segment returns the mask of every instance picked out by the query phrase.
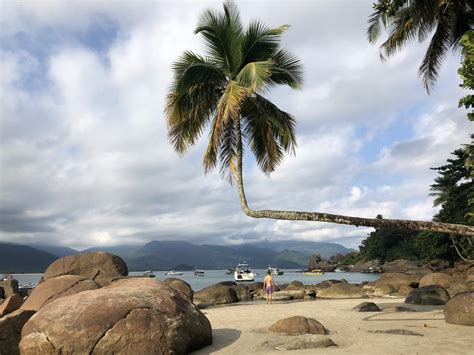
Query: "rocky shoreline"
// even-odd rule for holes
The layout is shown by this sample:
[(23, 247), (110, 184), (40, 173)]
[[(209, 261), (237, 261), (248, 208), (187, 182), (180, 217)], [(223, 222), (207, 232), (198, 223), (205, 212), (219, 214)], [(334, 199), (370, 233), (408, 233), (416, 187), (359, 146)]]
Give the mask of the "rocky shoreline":
[[(8, 354), (35, 354), (39, 348), (41, 353), (64, 354), (75, 352), (96, 353), (110, 352), (125, 353), (167, 353), (184, 354), (210, 345), (213, 340), (211, 325), (202, 310), (212, 307), (239, 303), (258, 304), (265, 299), (262, 283), (238, 284), (231, 282), (221, 282), (196, 292), (183, 280), (171, 278), (160, 281), (146, 278), (128, 277), (127, 265), (117, 256), (106, 253), (85, 253), (59, 259), (49, 266), (38, 286), (28, 295), (20, 295), (17, 280), (5, 280), (0, 282), (0, 348)], [(311, 301), (322, 299), (355, 299), (376, 301), (382, 299), (400, 299), (407, 306), (398, 306), (400, 311), (412, 310), (412, 305), (444, 306), (445, 321), (452, 324), (474, 327), (474, 266), (466, 263), (459, 263), (450, 268), (426, 265), (422, 267), (403, 259), (383, 266), (385, 272), (377, 281), (351, 284), (343, 280), (326, 280), (316, 284), (306, 285), (299, 281), (278, 285), (273, 297), (274, 302)], [(313, 334), (312, 329), (322, 329), (312, 319), (293, 318), (274, 327), (280, 330), (283, 324), (311, 330), (300, 334)], [(374, 302), (363, 302), (355, 307), (355, 311), (364, 312), (370, 311), (381, 312), (380, 308)], [(312, 344), (332, 344), (320, 339), (303, 341), (305, 349)], [(297, 345), (291, 345), (285, 346), (292, 349)]]

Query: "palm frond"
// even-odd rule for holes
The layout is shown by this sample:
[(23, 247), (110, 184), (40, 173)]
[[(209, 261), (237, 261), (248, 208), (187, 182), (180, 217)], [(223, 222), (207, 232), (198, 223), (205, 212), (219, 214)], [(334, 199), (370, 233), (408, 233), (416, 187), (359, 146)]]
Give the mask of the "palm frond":
[(387, 16), (383, 8), (377, 8), (373, 13), (369, 15), (368, 23), (369, 25), (367, 30), (367, 34), (369, 42), (372, 43), (376, 42), (380, 34), (381, 30), (381, 24)]
[(229, 120), (234, 122), (241, 117), (240, 116), (241, 105), (244, 100), (249, 94), (249, 90), (237, 84), (236, 82), (230, 81), (218, 101), (216, 106), (215, 115), (212, 124), (208, 145), (203, 162), (206, 174), (216, 166), (219, 156), (218, 156), (222, 143), (225, 139), (226, 129), (230, 125)]
[(270, 61), (254, 61), (247, 64), (237, 75), (236, 80), (240, 85), (249, 89), (254, 92), (260, 91), (266, 88), (269, 82), (269, 79), (272, 73), (272, 67), (274, 66), (274, 62)]
[(294, 133), (295, 121), (293, 117), (287, 113), (278, 109), (277, 107), (260, 95), (255, 95), (246, 99), (242, 107), (243, 125), (243, 134), (247, 140), (250, 147), (256, 158), (257, 163), (261, 170), (266, 174), (273, 172), (283, 159), (285, 153), (293, 153), (296, 146), (296, 139)]
[(438, 76), (438, 73), (443, 59), (450, 45), (451, 31), (449, 24), (449, 17), (442, 17), (437, 26), (426, 52), (421, 65), (419, 68), (419, 75), (422, 76), (424, 85), (428, 93), (429, 93), (435, 82)]
[(194, 144), (201, 134), (203, 129), (211, 114), (216, 109), (218, 100), (225, 84), (225, 74), (212, 62), (200, 56), (188, 51), (184, 53), (173, 65), (173, 70), (175, 75), (174, 82), (167, 97), (165, 108), (170, 140), (177, 152), (183, 154), (190, 146)]
[(410, 42), (416, 39), (418, 31), (421, 25), (419, 15), (418, 17), (412, 6), (406, 8), (400, 9), (395, 20), (393, 21), (388, 39), (380, 46), (381, 54), (385, 57), (390, 57), (402, 48), (405, 43)]
[(211, 10), (207, 10), (202, 14), (197, 27), (193, 33), (200, 34), (204, 37), (207, 48), (208, 54), (226, 70), (228, 76), (232, 76), (236, 71), (241, 60), (240, 45), (242, 38), (242, 26), (237, 8), (231, 0), (224, 3), (224, 13), (218, 13)]
[(240, 64), (240, 70), (249, 63), (255, 61), (263, 61), (271, 59), (275, 54), (279, 47), (281, 39), (281, 35), (290, 27), (287, 24), (276, 28), (270, 28), (259, 21), (254, 21), (249, 24), (246, 32), (243, 35), (241, 48), (242, 56), (242, 61)]
[(292, 88), (297, 89), (301, 88), (303, 81), (303, 67), (300, 60), (296, 56), (289, 52), (284, 50), (280, 49), (275, 55), (272, 59), (274, 63), (272, 70), (272, 74), (270, 78), (271, 81), (276, 84), (288, 85)]
[(195, 87), (184, 94), (180, 94), (172, 87), (167, 97), (165, 112), (167, 120), (168, 130), (168, 135), (173, 146), (176, 151), (181, 154), (185, 153), (197, 140), (200, 136), (205, 126), (216, 107), (220, 94), (213, 85), (202, 84)]

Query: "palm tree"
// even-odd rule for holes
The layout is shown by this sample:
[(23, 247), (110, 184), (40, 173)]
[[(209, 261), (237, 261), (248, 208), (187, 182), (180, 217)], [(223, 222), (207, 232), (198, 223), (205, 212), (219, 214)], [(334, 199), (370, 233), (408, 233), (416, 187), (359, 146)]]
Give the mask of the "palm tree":
[(219, 164), (221, 173), (229, 178), (230, 182), (236, 181), (242, 209), (249, 216), (256, 218), (267, 218), (289, 220), (309, 220), (361, 226), (406, 228), (474, 235), (474, 227), (434, 222), (395, 220), (379, 218), (370, 219), (315, 212), (264, 210), (257, 211), (249, 208), (244, 191), (242, 168), (244, 142), (251, 149), (261, 170), (266, 174), (273, 172), (286, 154), (294, 152), (296, 146), (294, 118), (262, 96), (273, 85), (286, 85), (296, 89), (302, 85), (302, 67), (300, 62), (293, 54), (280, 48), (281, 36), (289, 26), (270, 28), (257, 21), (251, 22), (246, 30), (242, 26), (238, 11), (233, 2), (225, 2), (223, 14), (208, 10), (204, 12), (195, 31), (203, 36), (207, 49), (206, 57), (187, 51), (173, 64), (174, 78), (168, 95), (165, 110), (171, 142), (178, 153), (184, 154), (197, 140), (210, 122), (209, 142), (203, 160), (204, 169), (207, 173)]
[(472, 29), (474, 22), (474, 0), (379, 0), (373, 5), (374, 11), (369, 17), (369, 26), (367, 32), (369, 41), (373, 43), (379, 38), (382, 26), (389, 29), (389, 37), (381, 46), (381, 58), (390, 57), (403, 47), (407, 43), (416, 40), (422, 42), (433, 33), (431, 40), (419, 69), (419, 75), (422, 76), (424, 85), (428, 93), (435, 83), (443, 59), (449, 49), (454, 51), (459, 50), (460, 40), (464, 33)]

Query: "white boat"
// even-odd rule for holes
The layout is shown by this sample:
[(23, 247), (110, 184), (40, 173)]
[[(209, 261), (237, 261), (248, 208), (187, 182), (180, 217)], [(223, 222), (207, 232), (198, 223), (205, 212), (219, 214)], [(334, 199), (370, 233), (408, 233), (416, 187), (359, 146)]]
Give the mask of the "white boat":
[(252, 271), (249, 265), (243, 262), (243, 263), (238, 264), (235, 270), (234, 275), (234, 279), (237, 283), (238, 282), (254, 281), (255, 274)]
[(271, 275), (283, 275), (284, 273), (282, 270), (281, 272), (279, 268), (274, 268), (269, 265), (267, 269), (267, 272), (270, 271)]
[(195, 270), (194, 273), (195, 276), (205, 276), (205, 271), (203, 270)]
[(152, 270), (147, 270), (149, 271), (145, 271), (143, 275), (143, 276), (151, 278), (154, 278), (155, 276), (155, 275)]
[(164, 274), (168, 276), (171, 275), (183, 275), (183, 272), (171, 270), (167, 272)]

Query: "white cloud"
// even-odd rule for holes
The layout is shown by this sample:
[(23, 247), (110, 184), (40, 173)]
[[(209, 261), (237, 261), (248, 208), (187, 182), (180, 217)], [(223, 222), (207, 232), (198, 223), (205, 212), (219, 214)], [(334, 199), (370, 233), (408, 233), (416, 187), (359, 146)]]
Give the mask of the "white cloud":
[[(220, 8), (220, 1), (200, 2), (121, 2), (112, 4), (106, 1), (70, 2), (49, 1), (41, 4), (34, 2), (3, 2), (1, 37), (11, 46), (1, 51), (1, 148), (0, 213), (3, 231), (0, 240), (24, 242), (41, 241), (79, 247), (137, 242), (166, 238), (233, 243), (261, 238), (342, 241), (353, 248), (371, 229), (322, 223), (292, 222), (250, 219), (241, 213), (237, 192), (215, 173), (204, 176), (201, 161), (207, 135), (184, 157), (179, 157), (169, 144), (163, 110), (164, 97), (171, 79), (171, 64), (185, 48), (201, 52), (202, 41), (192, 33), (200, 12), (210, 4)], [(303, 59), (306, 83), (303, 90), (276, 89), (268, 96), (280, 107), (294, 114), (297, 119), (298, 147), (296, 156), (288, 157), (270, 178), (263, 176), (247, 155), (244, 174), (249, 202), (252, 207), (323, 211), (364, 216), (405, 217), (427, 219), (434, 213), (427, 191), (435, 174), (428, 168), (441, 164), (451, 151), (463, 143), (469, 130), (463, 112), (455, 108), (460, 92), (457, 86), (456, 59), (448, 59), (432, 97), (426, 97), (415, 74), (424, 48), (411, 47), (385, 64), (379, 61), (377, 48), (369, 45), (365, 37), (366, 18), (371, 2), (353, 4), (313, 2), (290, 6), (284, 2), (250, 2), (239, 2), (243, 19), (259, 18), (273, 26), (289, 23), (293, 26), (284, 37), (284, 44)], [(364, 158), (364, 150), (402, 115), (408, 116), (413, 135), (387, 139), (374, 164)], [(97, 25), (117, 26), (117, 33), (104, 48), (97, 49), (80, 39)], [(32, 48), (14, 35), (23, 32), (35, 39), (43, 51)], [(373, 181), (359, 182), (365, 176), (373, 177)], [(45, 36), (63, 31), (62, 36)]]

